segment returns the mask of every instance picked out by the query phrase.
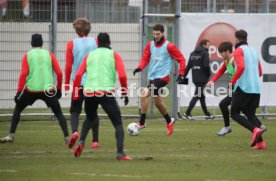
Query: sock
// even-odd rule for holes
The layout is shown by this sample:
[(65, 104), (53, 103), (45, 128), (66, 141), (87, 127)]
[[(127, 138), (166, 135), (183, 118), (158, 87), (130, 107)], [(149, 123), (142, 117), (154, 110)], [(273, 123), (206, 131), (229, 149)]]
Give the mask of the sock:
[(73, 112), (72, 114), (71, 112), (71, 117), (70, 124), (71, 122), (72, 133), (75, 133), (73, 132), (78, 131), (79, 116), (79, 114), (75, 112)]
[(93, 142), (97, 141), (98, 143), (99, 128), (99, 120), (98, 115), (95, 119), (94, 121), (93, 119), (92, 128), (92, 136), (93, 138), (92, 137)]
[(168, 113), (162, 116), (165, 118), (165, 119), (168, 125), (171, 121), (171, 118)]
[(117, 156), (124, 155), (123, 148), (124, 144), (123, 146), (124, 140), (124, 130), (122, 125), (118, 125), (116, 126), (115, 127), (115, 134), (116, 138), (117, 150)]
[(63, 132), (64, 136), (65, 137), (69, 136), (68, 127), (67, 126), (67, 122), (63, 114), (59, 114), (61, 115), (56, 115), (57, 118), (59, 122), (61, 128)]
[(145, 124), (146, 114), (146, 113), (142, 114), (141, 113), (140, 120), (141, 121), (139, 121), (141, 125), (144, 125)]
[(85, 139), (86, 139), (88, 133), (92, 126), (92, 121), (91, 121), (86, 118), (84, 122), (83, 123), (81, 132), (79, 142), (80, 144), (84, 144), (85, 143)]
[(69, 136), (65, 136), (67, 137), (64, 137), (65, 144), (68, 144), (69, 142), (69, 138), (70, 140)]

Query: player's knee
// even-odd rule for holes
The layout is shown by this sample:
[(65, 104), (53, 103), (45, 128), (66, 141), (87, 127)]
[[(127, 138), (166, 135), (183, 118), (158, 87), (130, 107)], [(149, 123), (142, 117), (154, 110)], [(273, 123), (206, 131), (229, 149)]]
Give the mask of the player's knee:
[(141, 90), (140, 95), (142, 98), (148, 97), (150, 94), (150, 90), (147, 88), (145, 88)]
[(239, 114), (237, 112), (233, 111), (231, 111), (231, 115), (230, 113), (232, 119), (236, 120), (236, 119)]

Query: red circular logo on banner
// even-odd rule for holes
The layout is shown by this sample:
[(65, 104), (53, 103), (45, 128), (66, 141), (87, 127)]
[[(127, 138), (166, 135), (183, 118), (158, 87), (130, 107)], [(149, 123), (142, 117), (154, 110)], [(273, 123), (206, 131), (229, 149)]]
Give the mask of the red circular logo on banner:
[(219, 46), (221, 42), (228, 41), (232, 42), (234, 46), (235, 44), (235, 36), (236, 28), (229, 24), (228, 23), (218, 22), (219, 23), (215, 23), (207, 27), (200, 35), (197, 42), (196, 46), (198, 46), (199, 42), (204, 39), (208, 39), (210, 42), (209, 52), (210, 56), (210, 60), (221, 60), (221, 57), (219, 56), (218, 47)]

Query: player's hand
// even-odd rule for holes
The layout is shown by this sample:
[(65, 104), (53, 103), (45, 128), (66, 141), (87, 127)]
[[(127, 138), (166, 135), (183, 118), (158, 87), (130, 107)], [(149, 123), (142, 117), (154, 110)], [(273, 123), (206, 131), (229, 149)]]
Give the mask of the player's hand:
[(209, 87), (213, 84), (214, 84), (214, 81), (209, 81), (207, 84), (208, 88)]
[(124, 105), (128, 105), (129, 101), (129, 99), (127, 95), (122, 95), (121, 99), (124, 99)]
[(176, 80), (178, 83), (179, 84), (186, 84), (187, 86), (188, 82), (188, 78), (184, 77), (183, 75), (179, 74)]
[(133, 72), (134, 77), (135, 75), (135, 74), (142, 71), (140, 68), (136, 68)]
[(56, 95), (56, 96), (59, 100), (62, 96), (62, 91), (61, 90), (57, 90)]
[(14, 100), (16, 104), (19, 102), (19, 97), (20, 99), (21, 92), (17, 92), (15, 96), (14, 95)]

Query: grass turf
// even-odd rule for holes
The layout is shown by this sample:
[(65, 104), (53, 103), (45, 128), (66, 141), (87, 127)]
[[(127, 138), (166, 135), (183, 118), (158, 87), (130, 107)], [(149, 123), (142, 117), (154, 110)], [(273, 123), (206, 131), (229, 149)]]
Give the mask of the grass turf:
[[(165, 122), (162, 120), (148, 120), (146, 129), (142, 130), (139, 136), (131, 137), (125, 131), (125, 152), (133, 157), (134, 161), (117, 161), (115, 158), (115, 145), (114, 130), (109, 120), (101, 120), (100, 127), (100, 148), (96, 150), (89, 148), (91, 140), (91, 133), (87, 136), (86, 145), (83, 154), (80, 158), (75, 159), (71, 150), (67, 149), (63, 142), (63, 137), (57, 121), (21, 121), (18, 127), (14, 143), (10, 143), (0, 144), (0, 181), (57, 181), (64, 180), (68, 181), (85, 180), (98, 180), (102, 181), (109, 180), (115, 181), (132, 180), (155, 181), (195, 180), (210, 181), (269, 180), (273, 181), (276, 180), (276, 122), (272, 120), (262, 120), (269, 130), (263, 134), (268, 146), (268, 150), (253, 150), (250, 148), (251, 134), (233, 121), (231, 122), (233, 130), (231, 134), (221, 137), (216, 136), (216, 132), (223, 126), (222, 120), (208, 121), (187, 121), (179, 120), (175, 125), (175, 130), (173, 135), (169, 137), (166, 134)], [(5, 136), (8, 132), (10, 126), (10, 122), (0, 121), (0, 135)], [(137, 122), (133, 119), (128, 119), (124, 121), (124, 130), (130, 122)], [(70, 128), (69, 121), (67, 126)]]

